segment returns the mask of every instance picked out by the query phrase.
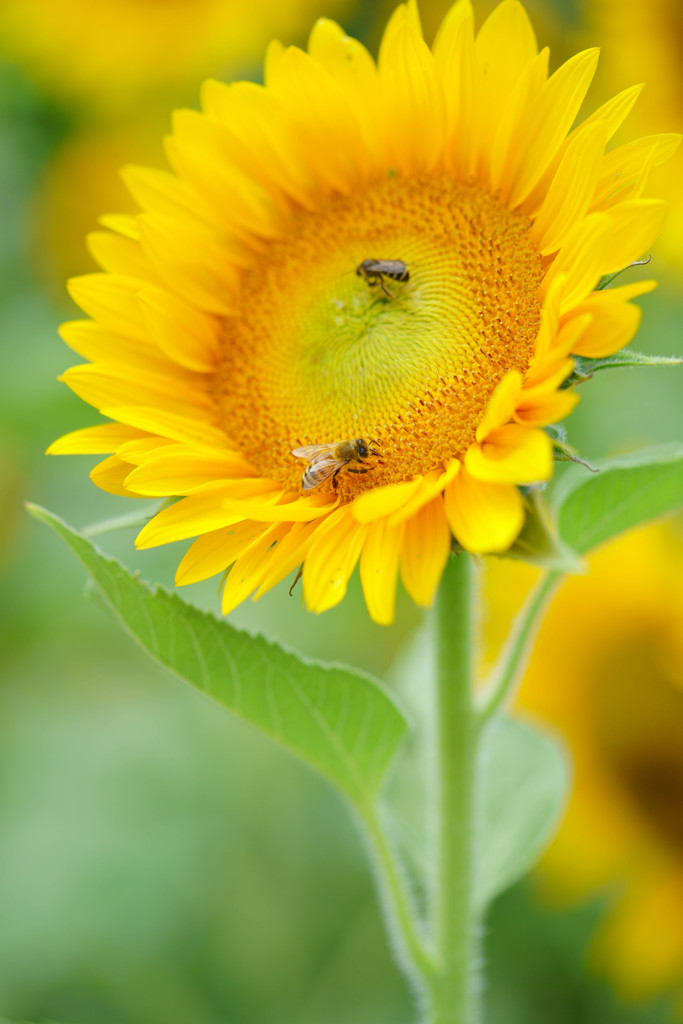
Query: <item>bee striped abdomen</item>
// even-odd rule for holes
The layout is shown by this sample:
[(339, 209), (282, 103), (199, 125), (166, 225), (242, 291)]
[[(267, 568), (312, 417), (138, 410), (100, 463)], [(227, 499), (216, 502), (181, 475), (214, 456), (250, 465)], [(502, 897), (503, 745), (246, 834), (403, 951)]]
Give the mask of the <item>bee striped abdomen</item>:
[(361, 262), (356, 269), (357, 274), (367, 279), (372, 278), (381, 278), (383, 275), (399, 282), (408, 282), (410, 275), (408, 269), (403, 261), (397, 260), (386, 260), (366, 259)]

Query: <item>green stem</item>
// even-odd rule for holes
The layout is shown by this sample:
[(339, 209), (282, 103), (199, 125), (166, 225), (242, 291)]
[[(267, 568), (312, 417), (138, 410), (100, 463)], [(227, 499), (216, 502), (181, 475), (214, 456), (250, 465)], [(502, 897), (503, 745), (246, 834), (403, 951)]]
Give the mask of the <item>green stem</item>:
[(372, 851), (398, 961), (421, 996), (426, 996), (427, 1024), (479, 1024), (481, 1018), (478, 967), (480, 959), (479, 914), (474, 903), (476, 845), (478, 752), (484, 726), (502, 707), (523, 672), (529, 647), (551, 594), (563, 575), (548, 571), (531, 592), (504, 647), (494, 677), (477, 703), (473, 696), (473, 562), (467, 554), (452, 556), (441, 581), (436, 608), (436, 673), (433, 709), (433, 768), (430, 785), (434, 816), (436, 866), (432, 910), (433, 950), (425, 936), (425, 930), (410, 893), (401, 865), (377, 806), (362, 808), (361, 816)]
[(471, 658), (473, 631), (472, 596), (472, 562), (469, 556), (461, 554), (451, 558), (440, 586), (436, 609), (437, 637), (435, 760), (437, 859), (435, 903), (435, 927), (440, 968), (430, 985), (431, 1009), (430, 1024), (476, 1024), (479, 1020), (479, 989), (476, 968), (479, 957), (476, 914), (473, 903), (477, 730), (472, 698), (472, 671)]
[(381, 819), (377, 807), (368, 807), (362, 813), (362, 820), (375, 860), (379, 882), (389, 926), (388, 930), (397, 949), (399, 963), (405, 969), (412, 983), (418, 988), (422, 988), (426, 979), (436, 971), (436, 963), (433, 953), (428, 949), (415, 905), (401, 864), (388, 837), (388, 831)]
[(562, 578), (562, 573), (555, 571), (548, 571), (539, 581), (531, 592), (517, 618), (513, 628), (505, 644), (491, 682), (484, 690), (478, 705), (477, 721), (480, 728), (496, 714), (511, 694), (519, 681), (526, 666), (531, 643), (540, 624), (540, 619), (554, 590)]

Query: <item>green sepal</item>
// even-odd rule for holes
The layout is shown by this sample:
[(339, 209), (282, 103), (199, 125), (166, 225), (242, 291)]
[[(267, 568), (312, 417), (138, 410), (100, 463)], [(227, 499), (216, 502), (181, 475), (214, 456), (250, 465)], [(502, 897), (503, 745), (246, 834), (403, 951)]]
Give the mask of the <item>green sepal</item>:
[(572, 374), (560, 385), (564, 389), (583, 383), (590, 379), (596, 372), (607, 369), (615, 369), (638, 366), (674, 366), (683, 364), (683, 358), (676, 356), (667, 356), (643, 354), (625, 348), (612, 355), (595, 358), (573, 356), (574, 366)]
[[(579, 464), (583, 466), (591, 472), (597, 472), (596, 468), (586, 460), (579, 456), (578, 451), (568, 443), (566, 430), (563, 425), (557, 424), (553, 424), (545, 427), (545, 431), (551, 439), (553, 451), (553, 461), (558, 462), (571, 462)], [(526, 493), (533, 489), (530, 487), (522, 487), (521, 490)]]
[(529, 487), (524, 494), (526, 513), (524, 525), (516, 541), (501, 557), (524, 561), (552, 570), (567, 573), (578, 573), (584, 571), (583, 561), (560, 537), (552, 517), (551, 509), (546, 499), (544, 490), (539, 487)]
[(626, 271), (633, 268), (648, 265), (652, 259), (651, 254), (647, 259), (633, 262), (614, 272), (603, 276), (596, 287), (594, 291), (600, 291), (608, 289), (614, 281)]

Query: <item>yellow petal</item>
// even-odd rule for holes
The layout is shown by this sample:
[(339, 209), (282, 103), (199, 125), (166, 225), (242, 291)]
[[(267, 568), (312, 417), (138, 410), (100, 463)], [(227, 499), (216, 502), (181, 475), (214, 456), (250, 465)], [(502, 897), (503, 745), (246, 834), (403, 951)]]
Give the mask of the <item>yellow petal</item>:
[(139, 295), (139, 301), (149, 333), (159, 347), (168, 357), (181, 365), (198, 372), (211, 372), (215, 370), (218, 351), (220, 324), (217, 319), (199, 310), (162, 288), (144, 288)]
[(355, 518), (360, 522), (369, 522), (391, 514), (406, 504), (413, 496), (421, 485), (422, 477), (417, 477), (413, 480), (374, 488), (362, 494), (354, 500), (351, 507)]
[(443, 150), (445, 123), (445, 101), (433, 55), (420, 35), (407, 20), (385, 39), (380, 54), (379, 66), (388, 136), (389, 158), (394, 169), (407, 173), (428, 172), (434, 168)]
[(282, 490), (272, 490), (257, 499), (247, 500), (241, 498), (237, 500), (227, 499), (222, 502), (224, 508), (235, 513), (241, 512), (242, 516), (261, 521), (304, 522), (322, 518), (336, 507), (337, 501), (330, 502), (328, 495), (315, 495), (300, 498)]
[(520, 392), (516, 408), (518, 408), (520, 403), (542, 393), (547, 393), (556, 390), (571, 374), (574, 367), (574, 360), (566, 357), (566, 352), (558, 363), (557, 368), (552, 374), (548, 374), (542, 381), (536, 381), (529, 383), (526, 379)]
[(494, 140), (504, 109), (503, 104), (513, 91), (519, 78), (537, 55), (537, 47), (534, 32), (524, 8), (517, 0), (503, 0), (494, 9), (478, 32), (475, 43), (479, 83), (479, 102), (478, 106), (480, 171), (486, 179), (489, 175), (491, 154)]
[(508, 371), (496, 388), (490, 398), (483, 418), (476, 432), (476, 441), (484, 441), (490, 433), (507, 423), (511, 420), (521, 386), (522, 381), (521, 374), (517, 371)]
[(568, 353), (576, 353), (577, 346), (583, 334), (591, 323), (592, 315), (584, 314), (573, 318), (568, 317), (559, 330), (554, 342), (553, 347), (538, 358), (534, 358), (525, 377), (524, 388), (530, 388), (543, 385), (564, 367)]
[(140, 497), (125, 486), (124, 480), (130, 471), (130, 466), (115, 455), (113, 455), (96, 466), (90, 473), (90, 479), (101, 489), (111, 494), (128, 497)]
[(264, 185), (251, 171), (248, 146), (225, 126), (214, 122), (197, 111), (175, 110), (173, 117), (173, 135), (166, 145), (166, 151), (173, 168), (182, 179), (187, 181), (214, 211), (214, 221), (228, 226), (235, 225), (244, 232), (268, 239), (281, 237), (287, 221), (287, 208), (277, 187)]
[(476, 480), (463, 470), (451, 483), (445, 491), (444, 504), (446, 516), (452, 532), (464, 550), (479, 553), (495, 553), (507, 550), (519, 534), (524, 521), (524, 508), (521, 496), (517, 488), (511, 485), (490, 483)]
[(174, 447), (174, 441), (156, 436), (148, 435), (122, 444), (117, 451), (119, 458), (133, 466), (141, 465), (149, 459), (150, 455), (157, 454), (163, 449), (169, 450)]
[(595, 297), (591, 297), (577, 307), (577, 313), (590, 312), (592, 318), (589, 326), (582, 334), (574, 349), (576, 355), (592, 358), (598, 358), (616, 353), (631, 341), (638, 329), (642, 316), (640, 307), (631, 303), (613, 300), (599, 292)]
[(222, 613), (227, 614), (237, 606), (259, 586), (266, 572), (271, 547), (284, 537), (290, 528), (288, 524), (277, 523), (268, 527), (250, 542), (237, 558), (224, 583), (222, 599)]
[(595, 72), (598, 58), (598, 49), (590, 49), (582, 52), (571, 58), (555, 72), (545, 84), (539, 96), (537, 109), (534, 116), (530, 117), (523, 145), (526, 151), (510, 199), (510, 204), (513, 208), (522, 203), (542, 176), (557, 153), (579, 110)]
[(106, 228), (134, 241), (139, 241), (139, 233), (136, 216), (125, 214), (106, 214), (98, 218), (98, 223)]
[(172, 292), (209, 314), (228, 315), (235, 311), (237, 299), (238, 281), (237, 269), (230, 263), (228, 256), (208, 235), (197, 232), (180, 232), (176, 223), (153, 214), (146, 214), (139, 217), (141, 241), (144, 250), (157, 270), (164, 285)]
[(83, 428), (67, 434), (52, 443), (47, 450), (46, 454), (54, 455), (59, 454), (108, 454), (116, 451), (123, 443), (142, 436), (142, 432), (124, 424), (116, 423), (105, 423), (93, 427)]
[(247, 521), (232, 526), (206, 533), (193, 542), (178, 566), (175, 579), (176, 585), (181, 586), (201, 581), (224, 571), (242, 552), (255, 537), (263, 533), (264, 524)]
[(598, 122), (603, 122), (606, 127), (608, 141), (612, 138), (628, 116), (643, 89), (643, 84), (637, 84), (627, 88), (606, 102), (584, 120), (572, 135)]
[(664, 201), (651, 199), (640, 199), (621, 203), (611, 208), (608, 213), (612, 225), (608, 237), (602, 272), (606, 274), (612, 273), (626, 266), (647, 252), (661, 231), (669, 207)]
[(223, 481), (254, 477), (256, 472), (248, 462), (237, 454), (226, 453), (219, 455), (210, 455), (199, 451), (187, 452), (182, 455), (165, 452), (155, 458), (148, 460), (130, 473), (125, 484), (137, 493), (153, 497), (188, 494), (205, 484), (215, 481)]
[(559, 249), (573, 225), (582, 219), (587, 212), (594, 194), (601, 167), (606, 139), (606, 128), (599, 122), (577, 136), (572, 144), (568, 146), (530, 233), (542, 255), (548, 255)]
[(111, 273), (131, 276), (152, 282), (157, 281), (158, 276), (152, 265), (145, 255), (138, 241), (110, 231), (98, 231), (90, 233), (87, 237), (87, 245), (94, 259), (102, 269)]
[(443, 500), (438, 496), (422, 507), (410, 518), (405, 521), (401, 542), (400, 561), (401, 578), (407, 592), (416, 603), (425, 606), (431, 605), (450, 553), (451, 542), (450, 531), (446, 519)]
[(546, 289), (541, 312), (541, 323), (538, 336), (536, 340), (534, 359), (542, 357), (553, 346), (559, 326), (560, 308), (561, 299), (566, 289), (567, 274), (561, 272), (549, 283)]
[(81, 364), (67, 370), (59, 379), (64, 382), (82, 399), (100, 410), (125, 403), (136, 405), (165, 407), (187, 416), (200, 416), (212, 410), (214, 404), (207, 394), (187, 387), (181, 390), (173, 379), (139, 372), (132, 376), (121, 367), (106, 367), (99, 364)]
[(171, 412), (164, 408), (133, 406), (110, 406), (102, 413), (110, 418), (171, 439), (192, 444), (206, 445), (216, 448), (228, 447), (227, 439), (221, 430), (204, 420), (185, 417)]
[(325, 611), (339, 603), (346, 593), (348, 581), (358, 560), (369, 526), (356, 521), (347, 505), (331, 513), (316, 529), (304, 565), (302, 581), (305, 601), (309, 610), (318, 613)]
[(478, 100), (477, 77), (477, 65), (474, 42), (473, 13), (470, 0), (457, 0), (444, 19), (434, 44), (434, 57), (445, 100), (445, 165), (466, 177), (474, 172), (477, 156), (476, 138), (478, 119), (476, 115)]
[(250, 167), (261, 184), (276, 183), (279, 188), (306, 209), (316, 210), (316, 192), (314, 175), (304, 156), (302, 141), (289, 113), (279, 99), (272, 92), (253, 82), (236, 82), (229, 84), (208, 79), (202, 86), (202, 106), (208, 116), (222, 123), (247, 144), (252, 159)]
[(604, 104), (575, 128), (561, 145), (547, 170), (524, 203), (524, 208), (531, 212), (536, 211), (543, 201), (568, 146), (573, 144), (577, 136), (588, 130), (599, 121), (605, 126), (607, 142), (611, 139), (630, 112), (643, 87), (642, 84), (628, 88)]
[(527, 65), (520, 74), (514, 86), (505, 99), (492, 145), (490, 168), (490, 182), (492, 191), (500, 191), (502, 199), (507, 200), (515, 181), (524, 154), (518, 144), (519, 136), (540, 91), (547, 78), (548, 71), (549, 49), (546, 47), (534, 58)]
[(386, 166), (386, 147), (379, 78), (376, 66), (371, 56), (361, 43), (349, 36), (335, 23), (323, 18), (316, 22), (309, 41), (309, 52), (312, 58), (324, 67), (334, 78), (349, 97), (362, 136), (363, 146), (369, 155), (365, 166), (369, 170)]
[(284, 55), (285, 49), (282, 43), (278, 40), (271, 40), (267, 47), (264, 62), (264, 80), (265, 86), (269, 89), (272, 83), (273, 76), (277, 74)]
[(389, 526), (395, 526), (414, 516), (420, 509), (438, 495), (440, 495), (448, 484), (460, 470), (461, 464), (457, 459), (450, 459), (443, 472), (433, 471), (424, 477), (418, 490), (408, 502), (388, 517)]
[(399, 4), (393, 12), (388, 21), (381, 40), (378, 58), (378, 63), (384, 63), (388, 60), (389, 46), (395, 34), (407, 26), (416, 35), (421, 38), (423, 34), (417, 4), (414, 0)]
[(363, 158), (359, 127), (347, 98), (334, 78), (317, 62), (298, 47), (288, 47), (284, 52), (278, 66), (269, 83), (276, 97), (290, 113), (297, 112), (294, 122), (305, 151), (305, 157), (314, 174), (316, 180), (328, 192), (334, 190), (347, 194), (359, 181), (359, 158), (362, 166)]
[(319, 525), (317, 521), (292, 523), (289, 531), (278, 543), (269, 556), (266, 572), (257, 591), (254, 595), (254, 600), (256, 600), (287, 576), (304, 562), (313, 536)]
[(388, 625), (394, 620), (399, 555), (402, 527), (389, 527), (385, 519), (379, 519), (370, 524), (360, 557), (360, 577), (367, 608), (372, 619), (379, 624)]
[(471, 445), (465, 457), (465, 465), (469, 474), (479, 480), (500, 483), (526, 484), (549, 479), (552, 474), (552, 446), (548, 436), (543, 430), (529, 429), (513, 423), (491, 432), (483, 443)]
[(606, 255), (610, 246), (609, 236), (612, 229), (612, 223), (607, 215), (592, 213), (580, 222), (570, 234), (551, 265), (543, 281), (542, 294), (546, 295), (555, 278), (563, 275), (565, 280), (561, 295), (560, 310), (564, 312), (586, 296), (595, 286), (606, 271), (605, 267)]
[(611, 286), (595, 296), (589, 296), (587, 302), (597, 301), (600, 297), (608, 301), (616, 301), (625, 302), (651, 292), (657, 288), (657, 281), (651, 279), (647, 279), (620, 286)]
[(122, 169), (120, 173), (126, 187), (143, 211), (156, 213), (176, 220), (179, 214), (191, 219), (201, 216), (209, 223), (210, 208), (203, 204), (199, 198), (187, 184), (169, 172), (159, 169), (129, 165)]
[(139, 279), (120, 275), (104, 274), (90, 274), (69, 280), (67, 286), (70, 294), (76, 303), (91, 317), (113, 331), (144, 342), (148, 339), (137, 297), (138, 292), (148, 283)]
[(515, 412), (516, 421), (529, 427), (558, 423), (571, 413), (580, 400), (580, 396), (574, 390), (560, 390), (530, 393), (522, 392), (522, 396)]
[(680, 135), (672, 133), (640, 138), (612, 150), (604, 159), (593, 203), (594, 209), (604, 209), (611, 206), (622, 191), (638, 179), (644, 165), (648, 165), (651, 169), (669, 159), (679, 147), (681, 139)]
[(182, 384), (196, 382), (196, 377), (167, 359), (150, 337), (143, 341), (125, 337), (91, 320), (70, 321), (60, 326), (59, 332), (64, 341), (71, 349), (90, 361), (113, 367), (119, 366), (125, 368), (129, 374), (139, 371), (175, 377)]
[[(241, 521), (245, 517), (227, 514), (221, 505), (221, 498), (225, 492), (225, 484), (218, 483), (206, 487), (201, 491), (184, 498), (158, 513), (142, 530), (136, 538), (136, 547), (142, 549), (189, 538), (225, 527)], [(130, 471), (130, 466), (126, 467), (126, 476)]]

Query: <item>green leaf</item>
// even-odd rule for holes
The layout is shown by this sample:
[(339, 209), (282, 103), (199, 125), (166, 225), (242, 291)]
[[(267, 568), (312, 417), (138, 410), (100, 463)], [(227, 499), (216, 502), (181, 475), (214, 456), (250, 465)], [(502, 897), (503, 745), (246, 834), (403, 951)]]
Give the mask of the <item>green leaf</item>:
[(91, 538), (115, 531), (135, 528), (140, 529), (152, 518), (166, 506), (167, 502), (159, 503), (158, 501), (153, 503), (146, 503), (142, 508), (138, 505), (137, 510), (99, 521), (83, 528), (82, 535)]
[(140, 645), (165, 666), (222, 705), (288, 748), (339, 786), (354, 801), (362, 805), (374, 796), (406, 729), (406, 720), (386, 692), (373, 679), (347, 667), (326, 665), (302, 658), (259, 636), (252, 636), (183, 602), (179, 597), (159, 587), (152, 589), (114, 560), (103, 555), (92, 543), (45, 509), (28, 505), (31, 514), (54, 529), (89, 571), (103, 601)]
[(493, 719), (482, 740), (481, 771), (479, 852), (477, 858), (476, 905), (483, 909), (499, 894), (523, 876), (533, 865), (549, 841), (563, 809), (569, 785), (569, 766), (563, 751), (551, 736), (520, 720), (504, 716)]
[(683, 364), (683, 358), (675, 356), (669, 356), (651, 355), (640, 353), (625, 348), (612, 355), (598, 358), (593, 358), (574, 356), (574, 368), (572, 373), (563, 383), (561, 387), (565, 388), (582, 383), (591, 378), (596, 372), (607, 369), (614, 369), (638, 366), (675, 366)]
[(560, 536), (567, 545), (579, 554), (583, 554), (623, 532), (649, 520), (683, 508), (683, 444), (659, 445), (627, 456), (597, 463), (599, 471), (595, 476), (579, 469), (567, 472), (554, 491), (552, 502), (556, 514)]
[(568, 573), (582, 572), (584, 568), (582, 561), (576, 554), (558, 535), (557, 530), (554, 526), (544, 491), (534, 487), (525, 494), (526, 516), (522, 531), (513, 545), (501, 557), (525, 561), (545, 568)]

